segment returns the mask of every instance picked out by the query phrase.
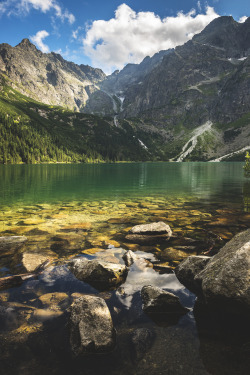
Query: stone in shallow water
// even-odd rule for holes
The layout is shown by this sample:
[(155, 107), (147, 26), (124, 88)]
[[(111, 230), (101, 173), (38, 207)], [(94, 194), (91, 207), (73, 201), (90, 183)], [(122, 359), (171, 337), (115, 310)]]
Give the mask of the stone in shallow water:
[(4, 254), (3, 253), (3, 252), (10, 251), (15, 251), (21, 248), (27, 240), (27, 237), (23, 236), (3, 236), (5, 237), (0, 237), (0, 255)]
[(147, 313), (163, 313), (180, 314), (184, 314), (189, 310), (182, 306), (178, 297), (171, 293), (167, 292), (160, 288), (151, 285), (147, 285), (142, 288), (141, 292), (141, 296), (143, 301), (143, 310)]
[(48, 306), (53, 309), (56, 309), (60, 307), (58, 306), (66, 306), (69, 301), (69, 298), (67, 294), (65, 293), (59, 292), (55, 292), (53, 293), (48, 293), (40, 296), (39, 299), (42, 303), (43, 305)]
[(170, 247), (165, 249), (164, 249), (162, 253), (160, 255), (161, 259), (163, 259), (167, 261), (179, 261), (184, 259), (190, 255), (191, 254), (185, 253), (187, 252), (180, 250), (175, 249), (177, 248)]
[(123, 265), (105, 262), (106, 261), (92, 260), (87, 261), (84, 257), (79, 259), (76, 259), (71, 262), (70, 267), (71, 272), (80, 280), (88, 283), (99, 290), (103, 290), (111, 288), (118, 286), (124, 282), (126, 278), (128, 271), (127, 267)]
[(150, 235), (159, 234), (167, 234), (169, 237), (173, 234), (169, 225), (163, 222), (155, 222), (153, 223), (147, 224), (137, 225), (131, 228), (131, 233), (136, 234)]
[(81, 231), (90, 230), (92, 225), (90, 222), (86, 222), (82, 223), (79, 223), (66, 226), (62, 227), (61, 230), (62, 231), (68, 232), (75, 231)]
[(195, 277), (198, 273), (202, 271), (211, 258), (206, 256), (190, 256), (181, 262), (175, 269), (175, 273), (179, 281), (187, 288), (194, 293), (197, 294), (201, 293), (201, 288), (200, 284), (195, 281)]
[(250, 308), (250, 229), (249, 229), (237, 235), (222, 248), (219, 253), (212, 257), (203, 270), (195, 276), (195, 282), (201, 285), (203, 297), (207, 305), (211, 307), (218, 307), (227, 312), (238, 313), (245, 313), (249, 314)]
[(36, 320), (40, 321), (44, 321), (54, 319), (62, 315), (63, 313), (63, 312), (57, 309), (36, 309), (33, 313), (32, 317)]
[(133, 333), (131, 338), (132, 342), (133, 350), (133, 356), (135, 360), (141, 360), (144, 356), (153, 343), (154, 337), (154, 332), (151, 330), (147, 328), (137, 328)]
[(116, 334), (110, 313), (105, 301), (102, 298), (86, 295), (76, 300), (72, 305), (71, 309), (70, 324), (70, 342), (72, 351), (75, 356), (83, 354), (98, 353), (109, 352), (115, 347), (116, 341)]
[(45, 255), (37, 253), (32, 253), (26, 252), (22, 254), (22, 264), (26, 270), (27, 272), (31, 272), (35, 270), (36, 268), (47, 260), (52, 258), (56, 258), (55, 254), (51, 252), (49, 255)]
[(134, 252), (130, 250), (128, 250), (122, 257), (122, 258), (124, 261), (126, 266), (129, 267), (135, 262), (138, 258)]

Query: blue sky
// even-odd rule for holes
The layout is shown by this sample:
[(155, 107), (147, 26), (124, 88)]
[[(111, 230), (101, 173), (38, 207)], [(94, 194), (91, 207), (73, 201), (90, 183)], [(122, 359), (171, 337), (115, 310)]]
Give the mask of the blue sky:
[(213, 19), (222, 15), (232, 15), (236, 21), (244, 22), (245, 17), (249, 16), (250, 4), (249, 0), (210, 0), (206, 1), (188, 0), (124, 0), (64, 0), (0, 0), (0, 43), (8, 43), (13, 46), (17, 45), (23, 38), (29, 38), (36, 46), (44, 52), (54, 51), (60, 53), (66, 59), (81, 64), (87, 64), (101, 68), (109, 73), (116, 69), (120, 69), (128, 62), (139, 63), (146, 55), (152, 55), (159, 50), (171, 48), (183, 43), (202, 30)]

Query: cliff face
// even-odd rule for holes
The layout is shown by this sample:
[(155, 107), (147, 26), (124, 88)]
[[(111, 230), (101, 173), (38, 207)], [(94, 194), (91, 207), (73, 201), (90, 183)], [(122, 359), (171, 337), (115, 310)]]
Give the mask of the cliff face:
[(28, 39), (24, 39), (18, 46), (12, 47), (7, 44), (0, 45), (0, 72), (9, 78), (9, 84), (14, 88), (26, 95), (41, 102), (52, 105), (58, 105), (67, 107), (73, 110), (80, 111), (85, 104), (89, 96), (87, 88), (93, 86), (105, 78), (105, 74), (99, 69), (95, 69), (88, 66), (74, 64), (63, 59), (59, 54), (53, 53), (45, 54), (38, 50)]

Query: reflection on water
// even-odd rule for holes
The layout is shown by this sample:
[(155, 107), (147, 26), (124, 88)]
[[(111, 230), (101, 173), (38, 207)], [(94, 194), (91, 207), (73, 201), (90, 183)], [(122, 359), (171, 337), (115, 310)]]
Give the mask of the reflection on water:
[(243, 176), (242, 163), (200, 163), (148, 163), (75, 165), (0, 165), (0, 205), (13, 204), (17, 202), (21, 204), (78, 200), (120, 198), (126, 196), (142, 196), (152, 194), (161, 194), (173, 196), (193, 195), (205, 199), (217, 197), (223, 200), (232, 196), (236, 199), (240, 200), (242, 193)]
[[(246, 339), (247, 325), (233, 329), (233, 323), (229, 321), (231, 336), (229, 340), (214, 318), (200, 312), (192, 313), (196, 297), (180, 284), (173, 273), (158, 273), (157, 269), (172, 271), (181, 260), (190, 255), (196, 255), (209, 250), (217, 251), (237, 233), (249, 227), (249, 181), (243, 178), (242, 163), (133, 163), (127, 164), (83, 165), (40, 165), (0, 166), (0, 236), (23, 235), (27, 237), (27, 241), (21, 249), (0, 249), (0, 277), (23, 272), (23, 254), (42, 255), (53, 259), (53, 265), (36, 278), (24, 282), (21, 286), (0, 291), (0, 373), (7, 375), (53, 374), (100, 375), (150, 374), (183, 375), (242, 375), (248, 367), (249, 344)], [(105, 355), (72, 359), (69, 346), (68, 309), (71, 303), (82, 294), (95, 294), (105, 299), (111, 312), (117, 333), (117, 346), (114, 352)], [(125, 283), (114, 291), (100, 292), (89, 285), (76, 279), (69, 270), (67, 265), (70, 259), (77, 257), (97, 258), (104, 261), (123, 264), (122, 256), (127, 249), (135, 251), (139, 258), (130, 269)], [(148, 316), (143, 313), (140, 291), (145, 284), (155, 285), (178, 295), (183, 305), (189, 308), (190, 312), (184, 316), (173, 319)], [(136, 224), (164, 221), (172, 227), (174, 237), (168, 241), (159, 239), (153, 243), (132, 242), (127, 236), (131, 227)], [(145, 345), (134, 344), (132, 338), (136, 329), (147, 329), (149, 340)], [(145, 259), (155, 264), (146, 263)]]

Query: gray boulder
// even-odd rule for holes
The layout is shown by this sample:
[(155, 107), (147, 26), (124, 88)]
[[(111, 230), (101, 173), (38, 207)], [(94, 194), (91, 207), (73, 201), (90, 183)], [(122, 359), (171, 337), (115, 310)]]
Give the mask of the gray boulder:
[(211, 258), (206, 256), (190, 256), (181, 262), (175, 269), (175, 273), (179, 281), (187, 288), (192, 292), (196, 294), (201, 294), (201, 288), (200, 283), (199, 283), (195, 280), (195, 276), (204, 269), (204, 268), (207, 264)]
[(87, 295), (79, 298), (71, 305), (70, 326), (70, 343), (73, 354), (76, 356), (83, 354), (110, 352), (115, 346), (116, 342), (116, 332), (114, 328), (110, 312), (103, 298)]
[(96, 260), (86, 260), (85, 258), (81, 258), (75, 260), (71, 262), (70, 267), (71, 272), (80, 280), (88, 283), (92, 286), (100, 290), (105, 290), (113, 288), (118, 286), (122, 284), (125, 280), (128, 272), (128, 268), (124, 265), (123, 265)]
[(164, 223), (165, 222), (155, 222), (153, 223), (147, 224), (137, 225), (131, 228), (130, 232), (133, 234), (152, 235), (164, 234), (170, 237), (171, 237), (172, 233), (172, 231), (169, 225)]
[(201, 285), (202, 293), (206, 304), (211, 306), (222, 307), (224, 311), (233, 312), (250, 311), (250, 229), (249, 229), (237, 235), (230, 241), (210, 260), (202, 271), (195, 276), (194, 281)]
[(141, 296), (143, 301), (143, 311), (147, 313), (151, 313), (155, 314), (161, 313), (180, 314), (184, 314), (189, 310), (182, 306), (178, 297), (171, 293), (165, 291), (160, 288), (149, 285), (147, 285), (142, 288), (141, 292)]

